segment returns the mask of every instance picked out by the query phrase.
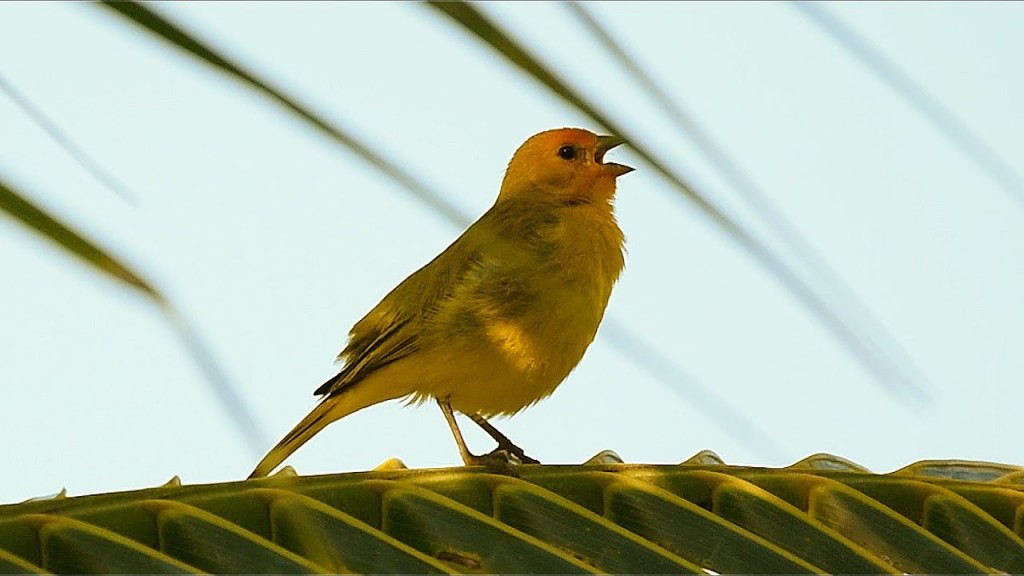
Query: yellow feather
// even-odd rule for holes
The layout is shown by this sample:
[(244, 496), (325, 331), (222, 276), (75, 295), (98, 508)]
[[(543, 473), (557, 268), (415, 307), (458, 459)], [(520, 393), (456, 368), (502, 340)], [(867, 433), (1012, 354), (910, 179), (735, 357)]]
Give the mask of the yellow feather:
[(621, 141), (569, 128), (543, 132), (528, 139), (512, 157), (495, 204), (442, 253), (403, 281), (351, 329), (349, 342), (338, 358), (346, 362), (340, 373), (315, 391), (326, 396), (257, 466), (251, 477), (266, 475), (326, 425), (360, 409), (390, 399), (409, 397), (413, 402), (439, 398), (460, 412), (485, 417), (513, 414), (551, 394), (579, 362), (597, 332), (613, 286), (623, 267), (623, 235), (615, 220), (612, 206), (616, 178), (632, 169), (603, 161), (603, 153)]

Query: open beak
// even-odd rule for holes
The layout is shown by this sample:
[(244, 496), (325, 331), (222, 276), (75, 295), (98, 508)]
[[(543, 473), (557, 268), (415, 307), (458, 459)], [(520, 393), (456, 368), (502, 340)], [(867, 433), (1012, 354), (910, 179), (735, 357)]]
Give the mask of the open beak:
[(612, 173), (616, 177), (626, 174), (634, 170), (634, 168), (624, 165), (613, 163), (603, 163), (605, 153), (615, 147), (626, 142), (617, 136), (604, 135), (598, 137), (598, 142), (595, 154), (595, 162), (603, 166), (605, 171)]

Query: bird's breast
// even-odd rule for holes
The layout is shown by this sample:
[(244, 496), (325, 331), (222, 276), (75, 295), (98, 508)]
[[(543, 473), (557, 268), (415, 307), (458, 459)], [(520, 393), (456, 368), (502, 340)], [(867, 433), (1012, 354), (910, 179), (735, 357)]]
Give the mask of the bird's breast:
[(487, 415), (514, 413), (549, 395), (577, 365), (596, 334), (615, 282), (623, 266), (622, 235), (611, 216), (606, 219), (558, 218), (512, 249), (482, 255), (476, 259), (473, 270), (461, 279), (444, 321), (453, 323), (456, 329), (441, 330), (446, 334), (459, 334), (464, 341), (465, 358), (441, 360), (462, 365), (460, 378), (436, 383), (432, 395), (449, 398), (453, 406), (462, 411)]

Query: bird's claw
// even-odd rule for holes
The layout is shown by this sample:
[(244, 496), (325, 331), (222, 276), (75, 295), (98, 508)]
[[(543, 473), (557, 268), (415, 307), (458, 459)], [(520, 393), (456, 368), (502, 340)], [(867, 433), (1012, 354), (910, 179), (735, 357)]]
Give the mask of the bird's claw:
[(492, 473), (518, 477), (518, 468), (522, 463), (518, 456), (504, 449), (498, 448), (487, 454), (479, 456), (471, 454), (467, 465), (475, 465), (482, 466)]
[(515, 445), (510, 443), (499, 443), (498, 447), (489, 454), (493, 454), (502, 452), (507, 454), (509, 458), (514, 458), (518, 464), (540, 464), (539, 461), (526, 455), (522, 449)]

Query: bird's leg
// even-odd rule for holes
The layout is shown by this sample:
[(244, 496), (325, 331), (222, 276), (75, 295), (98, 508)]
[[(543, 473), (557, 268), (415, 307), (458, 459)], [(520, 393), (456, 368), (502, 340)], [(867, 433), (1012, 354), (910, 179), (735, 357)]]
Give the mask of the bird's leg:
[(503, 450), (515, 456), (524, 464), (539, 464), (539, 461), (526, 455), (522, 449), (514, 444), (511, 440), (495, 428), (488, 420), (477, 414), (466, 414), (499, 444), (495, 451)]
[(446, 400), (437, 399), (437, 402), (443, 413), (453, 434), (463, 461), (467, 466), (482, 465), (502, 473), (511, 473), (511, 467), (519, 462), (511, 460), (516, 456), (510, 456), (510, 453), (499, 449), (481, 457), (470, 453), (458, 426), (452, 408)]
[(448, 402), (437, 398), (437, 402), (448, 424), (457, 444), (458, 449), (463, 460), (466, 465), (472, 465), (478, 462), (479, 457), (472, 454), (468, 449), (456, 421), (451, 407)]

